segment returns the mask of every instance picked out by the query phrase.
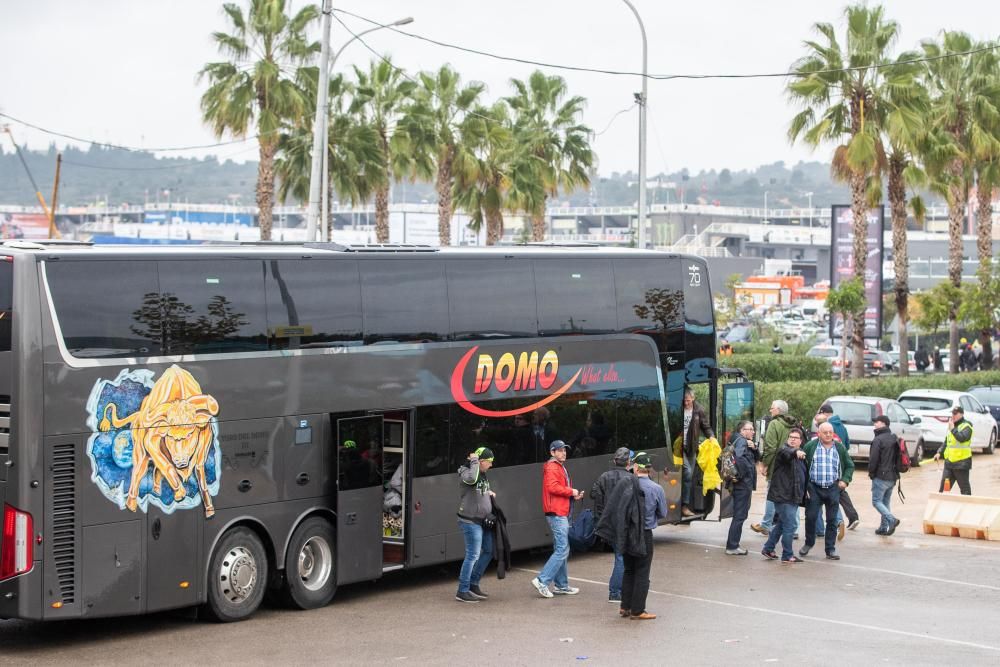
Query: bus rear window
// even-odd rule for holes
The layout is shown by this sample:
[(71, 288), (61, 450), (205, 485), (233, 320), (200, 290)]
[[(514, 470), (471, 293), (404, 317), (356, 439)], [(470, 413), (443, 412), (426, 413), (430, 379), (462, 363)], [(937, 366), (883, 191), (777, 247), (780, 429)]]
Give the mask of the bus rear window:
[(11, 352), (11, 342), (13, 307), (12, 301), (13, 295), (13, 268), (12, 257), (0, 257), (0, 352)]

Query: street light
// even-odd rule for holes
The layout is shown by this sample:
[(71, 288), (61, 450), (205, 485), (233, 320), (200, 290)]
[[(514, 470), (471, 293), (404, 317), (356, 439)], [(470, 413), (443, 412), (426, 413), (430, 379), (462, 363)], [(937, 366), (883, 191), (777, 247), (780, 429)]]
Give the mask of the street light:
[(810, 229), (813, 225), (813, 211), (812, 202), (813, 192), (808, 192), (804, 194), (808, 197), (809, 205), (809, 223)]
[(384, 28), (400, 26), (413, 22), (413, 17), (407, 17), (389, 24), (379, 25), (355, 34), (330, 59), (330, 27), (332, 12), (332, 0), (323, 0), (323, 32), (316, 107), (313, 126), (314, 130), (311, 164), (309, 203), (307, 214), (307, 222), (312, 242), (317, 240), (319, 226), (321, 191), (321, 174), (326, 152), (325, 148), (328, 123), (328, 98), (329, 74), (337, 59), (347, 46), (364, 35)]
[(768, 223), (768, 196), (769, 192), (765, 190), (764, 197), (764, 215), (762, 221), (763, 225)]
[(623, 0), (635, 16), (639, 24), (642, 40), (642, 88), (641, 93), (636, 95), (636, 100), (639, 105), (639, 178), (638, 225), (637, 244), (639, 248), (646, 248), (645, 226), (646, 220), (646, 132), (647, 94), (647, 42), (645, 29), (641, 17), (630, 0)]

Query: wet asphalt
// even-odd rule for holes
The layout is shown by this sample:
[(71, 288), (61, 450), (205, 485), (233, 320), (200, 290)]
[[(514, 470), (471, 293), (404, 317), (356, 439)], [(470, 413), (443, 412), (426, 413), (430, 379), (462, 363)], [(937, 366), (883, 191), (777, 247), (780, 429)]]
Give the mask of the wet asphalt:
[[(606, 603), (611, 554), (594, 553), (570, 559), (571, 584), (580, 588), (578, 596), (541, 599), (529, 583), (546, 558), (545, 552), (516, 554), (513, 572), (499, 582), (490, 570), (483, 584), (491, 599), (473, 605), (454, 601), (458, 564), (391, 574), (378, 582), (342, 587), (330, 607), (305, 613), (265, 606), (249, 621), (227, 625), (208, 623), (181, 612), (126, 618), (47, 624), (0, 620), (0, 664), (39, 664), (75, 662), (83, 664), (388, 664), (758, 664), (1000, 664), (1000, 543), (922, 534), (921, 520), (928, 492), (936, 491), (941, 469), (931, 462), (904, 475), (905, 506), (894, 496), (893, 508), (904, 522), (892, 538), (873, 535), (878, 523), (864, 466), (860, 466), (850, 490), (863, 522), (838, 545), (841, 562), (826, 561), (820, 546), (800, 565), (782, 565), (759, 556), (763, 538), (748, 528), (763, 513), (764, 491), (756, 493), (742, 541), (750, 556), (725, 556), (723, 548), (729, 521), (659, 528), (655, 533), (655, 552), (648, 609), (659, 615), (655, 621), (620, 620), (616, 605)], [(972, 480), (975, 494), (1000, 497), (1000, 456), (975, 456)]]

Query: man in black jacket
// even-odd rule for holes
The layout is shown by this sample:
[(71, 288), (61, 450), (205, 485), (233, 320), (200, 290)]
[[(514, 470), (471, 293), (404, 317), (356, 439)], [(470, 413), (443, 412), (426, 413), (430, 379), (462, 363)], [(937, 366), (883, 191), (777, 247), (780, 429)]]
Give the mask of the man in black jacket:
[(878, 535), (892, 535), (901, 521), (891, 513), (890, 506), (893, 489), (898, 478), (897, 465), (900, 455), (899, 443), (896, 435), (891, 432), (889, 417), (879, 414), (874, 421), (874, 437), (870, 447), (870, 455), (868, 467), (868, 474), (872, 481), (872, 504), (882, 517), (881, 524), (875, 532)]
[(702, 440), (714, 437), (708, 417), (702, 407), (696, 403), (692, 389), (686, 388), (683, 395), (683, 437), (682, 452), (674, 455), (683, 456), (682, 481), (682, 517), (691, 517), (697, 515), (691, 508), (694, 483), (694, 469), (696, 465), (699, 444)]
[[(613, 467), (601, 475), (592, 487), (592, 496), (594, 503), (594, 510), (595, 524), (600, 521), (607, 498), (618, 482), (630, 476), (630, 460), (633, 454), (627, 447), (621, 447), (616, 450), (612, 460)], [(622, 552), (615, 551), (613, 570), (609, 580), (609, 603), (621, 602), (622, 580), (624, 573), (624, 564)]]
[(806, 455), (801, 449), (805, 437), (802, 429), (795, 427), (789, 431), (786, 442), (775, 455), (774, 466), (769, 485), (767, 497), (775, 506), (775, 516), (768, 538), (761, 552), (765, 557), (772, 560), (778, 557), (774, 550), (780, 535), (782, 545), (781, 563), (799, 563), (803, 561), (793, 553), (793, 535), (798, 522), (797, 518), (798, 508), (803, 502), (805, 495), (807, 473), (805, 462)]

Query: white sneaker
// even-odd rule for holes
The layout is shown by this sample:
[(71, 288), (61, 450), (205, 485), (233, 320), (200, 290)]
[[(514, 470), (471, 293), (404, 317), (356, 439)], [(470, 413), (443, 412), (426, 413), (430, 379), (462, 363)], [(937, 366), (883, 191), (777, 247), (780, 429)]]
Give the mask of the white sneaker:
[(551, 591), (557, 595), (575, 595), (579, 593), (579, 588), (573, 587), (559, 588), (557, 587)]
[(544, 598), (552, 598), (553, 594), (546, 585), (541, 583), (537, 577), (532, 579), (531, 583), (540, 595)]

